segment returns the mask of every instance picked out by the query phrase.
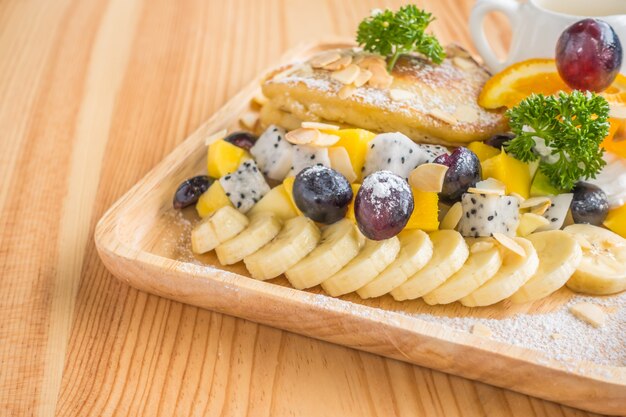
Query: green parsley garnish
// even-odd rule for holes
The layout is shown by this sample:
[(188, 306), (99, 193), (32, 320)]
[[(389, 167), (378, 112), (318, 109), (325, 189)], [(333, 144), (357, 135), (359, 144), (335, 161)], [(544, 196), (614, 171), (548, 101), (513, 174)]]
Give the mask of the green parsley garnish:
[(377, 53), (384, 56), (391, 57), (388, 63), (388, 69), (390, 73), (401, 54), (416, 51), (422, 53), (439, 65), (445, 57), (445, 52), (437, 39), (433, 36), (424, 32), (427, 27), (434, 19), (431, 13), (428, 13), (414, 5), (407, 5), (402, 7), (396, 12), (389, 10), (380, 11), (365, 19), (359, 24), (357, 34), (357, 42), (367, 51)]
[(576, 182), (581, 179), (594, 178), (606, 163), (602, 158), (603, 150), (599, 145), (609, 132), (608, 116), (609, 112), (608, 102), (601, 96), (588, 92), (573, 91), (569, 94), (561, 92), (556, 96), (545, 96), (541, 94), (534, 94), (525, 99), (517, 106), (507, 111), (511, 129), (517, 136), (506, 145), (506, 150), (522, 161), (528, 162), (540, 159), (539, 168), (554, 186), (568, 190), (572, 189)]

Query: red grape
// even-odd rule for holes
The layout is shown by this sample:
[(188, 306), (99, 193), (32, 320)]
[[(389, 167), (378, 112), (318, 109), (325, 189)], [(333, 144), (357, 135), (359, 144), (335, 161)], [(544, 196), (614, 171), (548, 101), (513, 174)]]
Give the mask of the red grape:
[(589, 18), (577, 22), (566, 29), (559, 38), (556, 48), (556, 64), (561, 78), (573, 89), (601, 92), (611, 85), (620, 70), (622, 59), (622, 47), (618, 36), (610, 25), (604, 21), (596, 19)]

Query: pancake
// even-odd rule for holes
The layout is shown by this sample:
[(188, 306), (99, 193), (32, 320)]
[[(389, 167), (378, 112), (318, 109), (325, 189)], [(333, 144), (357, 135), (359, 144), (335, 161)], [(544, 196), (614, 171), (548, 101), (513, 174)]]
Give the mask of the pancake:
[[(465, 51), (454, 44), (446, 48), (447, 57), (442, 64), (437, 65), (418, 55), (404, 55), (399, 58), (391, 74), (390, 85), (383, 85), (373, 80), (359, 87), (342, 83), (333, 77), (336, 67), (314, 68), (316, 56), (304, 63), (296, 64), (271, 74), (262, 86), (263, 93), (270, 100), (262, 107), (260, 120), (263, 128), (273, 123), (289, 129), (299, 128), (302, 121), (317, 121), (362, 128), (377, 132), (401, 132), (417, 142), (447, 145), (462, 145), (472, 141), (483, 140), (509, 129), (502, 110), (491, 111), (481, 108), (477, 103), (477, 98), (484, 84), (491, 75)], [(354, 49), (337, 50), (343, 57), (347, 57), (363, 71), (374, 56)]]

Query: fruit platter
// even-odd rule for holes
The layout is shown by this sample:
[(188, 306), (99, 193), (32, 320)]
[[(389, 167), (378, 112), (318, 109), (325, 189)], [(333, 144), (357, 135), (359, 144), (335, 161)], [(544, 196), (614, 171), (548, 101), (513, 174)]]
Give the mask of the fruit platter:
[(460, 45), (442, 45), (426, 29), (434, 16), (410, 4), (396, 11), (376, 10), (359, 25), (355, 42), (343, 40), (300, 46), (240, 93), (114, 205), (97, 225), (96, 242), (103, 261), (115, 275), (141, 290), (298, 333), (479, 380), (592, 411), (615, 414), (626, 409), (626, 102), (626, 76), (619, 74), (623, 50), (611, 26), (598, 19), (583, 19), (564, 31), (555, 47), (555, 57), (520, 61), (493, 75)]

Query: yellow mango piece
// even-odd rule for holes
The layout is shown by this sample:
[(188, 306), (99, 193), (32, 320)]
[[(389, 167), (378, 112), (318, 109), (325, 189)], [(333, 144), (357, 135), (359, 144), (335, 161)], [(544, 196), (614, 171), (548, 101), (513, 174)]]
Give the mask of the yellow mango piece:
[(606, 227), (610, 230), (619, 235), (626, 238), (626, 205), (610, 210), (603, 224)]
[(354, 223), (356, 224), (356, 219), (354, 209), (354, 204), (356, 196), (361, 186), (361, 184), (355, 183), (350, 185), (352, 186), (351, 187), (353, 192), (353, 197), (351, 202), (349, 203), (346, 215), (346, 218), (350, 220)]
[(507, 195), (514, 192), (527, 199), (530, 194), (531, 178), (529, 165), (516, 159), (509, 155), (507, 155), (503, 149), (499, 154), (482, 162), (482, 179), (493, 178), (500, 181), (505, 184)]
[(362, 179), (361, 174), (370, 141), (373, 140), (376, 135), (375, 133), (362, 129), (341, 129), (334, 131), (328, 131), (329, 134), (337, 135), (341, 139), (333, 146), (342, 146), (347, 150), (351, 163), (358, 180)]
[(295, 177), (289, 176), (290, 177), (286, 177), (283, 181), (283, 184), (284, 190), (288, 196), (290, 201), (292, 204), (298, 215), (302, 215), (303, 213), (298, 208), (293, 197), (293, 186), (295, 179)]
[(219, 181), (215, 180), (212, 184), (200, 197), (196, 205), (196, 209), (200, 217), (204, 218), (212, 214), (219, 209), (225, 206), (233, 206), (225, 192)]
[(251, 158), (247, 151), (222, 139), (211, 144), (208, 149), (207, 164), (208, 175), (214, 178), (219, 178), (229, 173), (236, 171), (243, 158)]
[(293, 202), (290, 195), (286, 192), (284, 184), (280, 184), (272, 189), (256, 204), (252, 208), (248, 213), (249, 216), (262, 212), (272, 212), (285, 221), (298, 216), (298, 211)]
[(480, 161), (482, 162), (499, 154), (501, 151), (491, 146), (487, 145), (482, 142), (475, 141), (468, 144), (467, 148), (476, 154)]
[(405, 227), (405, 229), (420, 229), (427, 232), (438, 230), (439, 226), (438, 214), (439, 210), (438, 201), (438, 193), (434, 192), (423, 192), (412, 187), (412, 191), (414, 200), (414, 210)]

